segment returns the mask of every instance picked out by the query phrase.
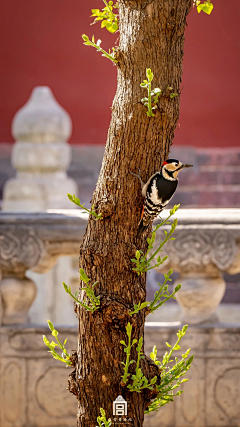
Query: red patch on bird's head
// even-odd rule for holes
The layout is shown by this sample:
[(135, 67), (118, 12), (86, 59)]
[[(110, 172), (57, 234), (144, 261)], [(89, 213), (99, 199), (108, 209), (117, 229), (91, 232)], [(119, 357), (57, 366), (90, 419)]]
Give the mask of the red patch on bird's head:
[(164, 165), (168, 164), (169, 163), (165, 161), (163, 164)]

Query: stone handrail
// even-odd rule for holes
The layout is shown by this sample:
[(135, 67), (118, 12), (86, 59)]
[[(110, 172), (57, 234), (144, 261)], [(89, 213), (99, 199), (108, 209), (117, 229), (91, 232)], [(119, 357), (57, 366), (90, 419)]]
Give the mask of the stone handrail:
[[(180, 277), (177, 282), (182, 284), (182, 288), (177, 295), (177, 299), (183, 310), (183, 320), (192, 323), (199, 323), (205, 321), (217, 321), (215, 312), (225, 292), (225, 282), (222, 277), (222, 271), (234, 274), (240, 272), (240, 209), (181, 209), (176, 214), (179, 223), (174, 235), (176, 239), (167, 243), (165, 249), (169, 258), (162, 267), (161, 271), (172, 269), (180, 272)], [(42, 273), (50, 269), (60, 255), (78, 255), (80, 245), (85, 229), (88, 216), (79, 210), (54, 210), (40, 213), (22, 213), (0, 212), (0, 267), (2, 275), (1, 288), (2, 310), (2, 324), (28, 323), (28, 311), (36, 295), (36, 287), (34, 282), (25, 276), (26, 269)], [(162, 238), (164, 229), (158, 230), (156, 241)], [(162, 216), (166, 216), (166, 211)]]

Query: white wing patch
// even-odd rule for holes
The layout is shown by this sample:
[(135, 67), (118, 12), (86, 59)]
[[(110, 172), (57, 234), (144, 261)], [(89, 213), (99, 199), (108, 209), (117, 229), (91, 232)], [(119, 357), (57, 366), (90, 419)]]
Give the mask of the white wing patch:
[(156, 178), (153, 182), (151, 189), (151, 200), (154, 204), (158, 204), (162, 203), (162, 198), (161, 200), (158, 196), (158, 190), (156, 186), (156, 182), (157, 180)]

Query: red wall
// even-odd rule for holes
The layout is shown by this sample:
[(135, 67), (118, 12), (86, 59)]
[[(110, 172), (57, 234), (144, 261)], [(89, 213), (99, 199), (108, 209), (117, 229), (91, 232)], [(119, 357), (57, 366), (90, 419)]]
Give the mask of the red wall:
[[(50, 86), (58, 101), (71, 115), (73, 122), (73, 134), (70, 142), (87, 144), (98, 143), (104, 145), (110, 118), (110, 108), (116, 87), (116, 68), (92, 48), (83, 45), (81, 35), (85, 33), (102, 39), (102, 46), (107, 48), (113, 46), (117, 39), (117, 35), (112, 35), (101, 29), (99, 24), (89, 27), (91, 8), (102, 8), (102, 0), (31, 0), (12, 0), (1, 3), (0, 26), (0, 142), (13, 141), (10, 132), (12, 116), (27, 100), (33, 87), (37, 85), (46, 85)], [(188, 17), (187, 22), (184, 67), (183, 89), (181, 97), (181, 109), (180, 126), (175, 135), (175, 144), (198, 146), (238, 146), (240, 130), (239, 108), (240, 102), (240, 45), (239, 28), (240, 2), (235, 0), (221, 1), (214, 0), (215, 6), (211, 17), (193, 10)]]

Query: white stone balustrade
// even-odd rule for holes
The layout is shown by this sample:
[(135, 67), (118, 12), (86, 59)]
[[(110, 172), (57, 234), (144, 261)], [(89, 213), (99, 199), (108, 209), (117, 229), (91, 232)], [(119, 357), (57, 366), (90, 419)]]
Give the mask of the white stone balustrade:
[[(207, 321), (214, 322), (218, 320), (215, 312), (223, 297), (225, 292), (226, 284), (223, 278), (223, 271), (232, 274), (240, 273), (240, 209), (180, 209), (176, 214), (178, 221), (178, 225), (174, 233), (175, 240), (169, 241), (165, 246), (161, 256), (168, 255), (167, 261), (161, 266), (157, 270), (161, 272), (166, 272), (171, 268), (175, 271), (180, 272), (180, 276), (174, 285), (181, 283), (182, 287), (180, 291), (176, 294), (176, 298), (182, 309), (183, 314), (182, 318), (182, 322), (195, 324)], [(154, 247), (155, 249), (159, 240), (163, 240), (164, 234), (164, 230), (168, 230), (170, 226), (164, 226), (157, 231), (157, 236)], [(162, 216), (166, 216), (165, 212)]]
[(39, 86), (34, 89), (29, 100), (16, 114), (12, 123), (12, 133), (16, 141), (13, 147), (12, 156), (12, 163), (17, 172), (16, 177), (6, 182), (3, 191), (3, 210), (8, 211), (43, 211), (47, 209), (69, 208), (73, 207), (67, 197), (67, 193), (77, 194), (77, 186), (74, 180), (68, 177), (66, 172), (71, 160), (71, 147), (66, 143), (71, 134), (72, 126), (69, 114), (58, 104), (49, 87)]
[(28, 323), (28, 311), (36, 295), (36, 286), (33, 280), (26, 278), (25, 274), (26, 270), (31, 270), (42, 273), (53, 267), (59, 256), (66, 255), (78, 255), (80, 244), (85, 230), (87, 217), (79, 210), (67, 210), (60, 213), (0, 213), (0, 267), (2, 278), (0, 285), (1, 298), (2, 302), (2, 324), (21, 324)]
[[(161, 271), (167, 271), (171, 268), (180, 272), (180, 276), (176, 283), (182, 283), (182, 288), (177, 294), (177, 299), (183, 310), (183, 321), (190, 323), (200, 323), (204, 321), (217, 321), (215, 312), (225, 292), (225, 284), (222, 274), (223, 270), (233, 275), (240, 271), (240, 209), (191, 209), (187, 210), (181, 209), (177, 214), (179, 221), (175, 234), (175, 240), (169, 241), (164, 250), (168, 256), (168, 260), (163, 265)], [(26, 270), (32, 270), (36, 272), (43, 273), (53, 266), (59, 256), (64, 255), (78, 255), (79, 247), (86, 225), (87, 216), (78, 210), (64, 210), (57, 214), (55, 210), (50, 213), (0, 213), (0, 267), (2, 275), (1, 290), (4, 310), (3, 323), (25, 323), (27, 319), (27, 313), (36, 293), (34, 282), (25, 277)], [(156, 242), (163, 237), (164, 229), (158, 230)]]

